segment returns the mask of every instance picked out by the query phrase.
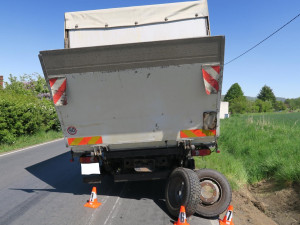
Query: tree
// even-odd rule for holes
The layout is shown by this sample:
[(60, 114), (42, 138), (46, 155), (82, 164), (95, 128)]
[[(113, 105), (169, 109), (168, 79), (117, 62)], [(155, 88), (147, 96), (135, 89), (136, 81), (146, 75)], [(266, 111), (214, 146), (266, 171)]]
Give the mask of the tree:
[(230, 112), (234, 114), (242, 114), (247, 112), (248, 104), (247, 100), (244, 96), (240, 96), (232, 100), (229, 106), (230, 106)]
[(272, 103), (273, 102), (268, 101), (264, 101), (260, 99), (256, 99), (255, 103), (258, 108), (258, 112), (271, 112), (273, 110)]
[(237, 83), (236, 83), (232, 85), (227, 92), (224, 98), (224, 101), (231, 103), (232, 103), (234, 99), (241, 98), (245, 98), (244, 95), (244, 94), (239, 84)]
[(277, 111), (281, 111), (286, 110), (286, 104), (285, 106), (284, 102), (280, 101), (276, 101), (274, 107), (275, 110)]
[(286, 99), (284, 103), (285, 103), (290, 110), (300, 109), (300, 96), (299, 98), (291, 99)]
[(33, 95), (38, 96), (36, 95), (48, 94), (49, 92), (45, 79), (37, 73), (35, 73), (30, 75), (26, 74), (21, 76), (19, 80), (17, 77), (10, 74), (8, 80), (9, 78), (9, 82), (5, 82), (5, 89), (8, 90), (12, 91), (19, 94)]
[(258, 95), (257, 98), (263, 101), (270, 101), (272, 104), (274, 106), (276, 102), (276, 98), (274, 94), (272, 89), (266, 85), (264, 86), (263, 86)]
[(247, 108), (246, 112), (249, 113), (255, 113), (259, 112), (259, 107), (257, 106), (255, 101), (247, 100)]

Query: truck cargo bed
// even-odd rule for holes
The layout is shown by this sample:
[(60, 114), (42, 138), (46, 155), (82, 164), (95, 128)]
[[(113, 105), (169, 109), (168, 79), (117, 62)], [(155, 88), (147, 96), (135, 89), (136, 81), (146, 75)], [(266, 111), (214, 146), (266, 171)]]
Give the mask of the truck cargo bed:
[[(42, 51), (39, 56), (45, 76), (54, 97), (60, 93), (56, 106), (63, 132), (70, 146), (74, 149), (91, 149), (95, 145), (106, 145), (111, 150), (149, 148), (164, 147), (168, 146), (175, 147), (180, 139), (190, 139), (195, 143), (213, 142), (219, 133), (218, 122), (214, 132), (204, 129), (203, 116), (205, 112), (219, 112), (224, 55), (224, 43), (225, 39), (222, 35), (212, 37), (205, 37), (118, 45), (78, 48), (47, 51)], [(220, 67), (218, 83), (220, 87), (215, 94), (207, 94), (202, 67), (207, 65), (216, 65)], [(65, 88), (55, 87), (55, 82), (65, 83)]]

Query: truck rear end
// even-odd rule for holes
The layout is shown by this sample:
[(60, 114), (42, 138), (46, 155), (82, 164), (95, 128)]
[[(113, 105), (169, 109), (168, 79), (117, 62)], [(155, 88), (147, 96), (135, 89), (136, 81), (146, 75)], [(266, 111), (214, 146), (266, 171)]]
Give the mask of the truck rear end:
[[(65, 49), (40, 52), (39, 56), (45, 77), (49, 86), (65, 138), (67, 146), (71, 148), (72, 155), (80, 158), (82, 174), (87, 182), (101, 181), (101, 176), (108, 174), (114, 176), (115, 181), (125, 181), (169, 178), (166, 190), (167, 207), (172, 215), (177, 214), (181, 203), (186, 202), (188, 215), (193, 214), (196, 209), (193, 205), (213, 205), (222, 198), (222, 185), (210, 185), (211, 181), (203, 180), (200, 172), (195, 184), (199, 190), (208, 183), (216, 196), (210, 200), (198, 191), (194, 193), (189, 192), (192, 188), (189, 181), (185, 182), (185, 177), (191, 179), (197, 175), (193, 172), (195, 165), (193, 157), (209, 155), (213, 149), (217, 149), (217, 138), (219, 134), (219, 116), (224, 58), (225, 37), (221, 36), (210, 37), (207, 1), (200, 1), (79, 12), (65, 13)], [(178, 198), (180, 185), (184, 185), (188, 194)], [(178, 188), (173, 188), (179, 184)]]

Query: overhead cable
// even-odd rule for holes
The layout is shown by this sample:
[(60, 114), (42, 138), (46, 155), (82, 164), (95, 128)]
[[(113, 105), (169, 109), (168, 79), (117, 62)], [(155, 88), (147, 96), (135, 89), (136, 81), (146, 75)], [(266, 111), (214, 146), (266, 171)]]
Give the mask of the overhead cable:
[(285, 24), (279, 28), (271, 34), (261, 41), (243, 53), (229, 61), (230, 62), (227, 62), (223, 65), (226, 65), (236, 60), (249, 52), (261, 44), (265, 41), (267, 40), (278, 32), (293, 21), (300, 16), (300, 12), (298, 15), (293, 18)]

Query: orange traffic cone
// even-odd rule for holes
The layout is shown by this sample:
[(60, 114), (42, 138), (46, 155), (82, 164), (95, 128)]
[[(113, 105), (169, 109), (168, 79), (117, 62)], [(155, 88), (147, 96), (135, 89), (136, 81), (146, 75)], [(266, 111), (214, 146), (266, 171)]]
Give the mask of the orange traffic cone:
[(229, 205), (228, 209), (225, 216), (224, 216), (223, 220), (219, 220), (220, 225), (234, 225), (233, 220), (232, 222), (233, 214), (233, 206), (231, 205)]
[(177, 222), (174, 222), (174, 225), (189, 225), (189, 223), (187, 223), (186, 216), (185, 206), (181, 206), (180, 209), (178, 220)]
[(94, 187), (93, 186), (92, 191), (89, 201), (83, 206), (93, 208), (98, 208), (101, 204), (101, 203), (97, 201), (97, 194), (96, 187)]

